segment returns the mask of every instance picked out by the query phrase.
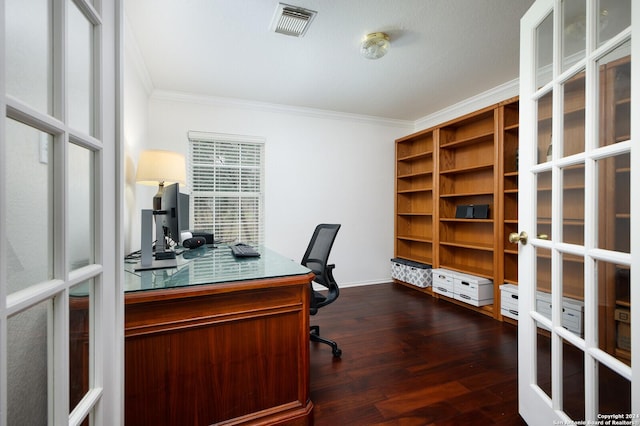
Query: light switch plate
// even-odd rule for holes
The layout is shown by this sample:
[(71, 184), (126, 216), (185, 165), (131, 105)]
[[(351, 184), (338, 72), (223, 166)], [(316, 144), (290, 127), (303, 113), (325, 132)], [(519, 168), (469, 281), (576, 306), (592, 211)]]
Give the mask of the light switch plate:
[(40, 163), (44, 164), (48, 164), (48, 159), (49, 139), (49, 135), (44, 133), (40, 133), (39, 154), (39, 159)]

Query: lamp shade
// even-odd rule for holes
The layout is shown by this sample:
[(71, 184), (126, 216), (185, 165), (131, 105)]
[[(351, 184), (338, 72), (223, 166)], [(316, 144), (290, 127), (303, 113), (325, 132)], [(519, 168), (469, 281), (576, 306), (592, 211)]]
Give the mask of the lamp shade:
[(174, 183), (186, 184), (186, 174), (185, 159), (184, 155), (175, 152), (162, 150), (148, 150), (142, 152), (139, 158), (136, 176), (136, 182), (142, 184), (155, 186), (161, 183), (169, 184)]

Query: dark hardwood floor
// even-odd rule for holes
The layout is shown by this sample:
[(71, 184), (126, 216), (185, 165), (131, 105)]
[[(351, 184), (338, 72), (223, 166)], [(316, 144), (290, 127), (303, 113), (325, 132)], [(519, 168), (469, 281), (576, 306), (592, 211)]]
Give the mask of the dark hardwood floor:
[(338, 300), (311, 317), (311, 323), (320, 325), (321, 335), (337, 341), (343, 352), (341, 359), (333, 358), (329, 345), (311, 343), (311, 398), (314, 404), (315, 426), (332, 425), (526, 425), (518, 414), (517, 391), (517, 331), (515, 326), (497, 321), (454, 304), (427, 296), (410, 288), (395, 284), (377, 285), (342, 289)]

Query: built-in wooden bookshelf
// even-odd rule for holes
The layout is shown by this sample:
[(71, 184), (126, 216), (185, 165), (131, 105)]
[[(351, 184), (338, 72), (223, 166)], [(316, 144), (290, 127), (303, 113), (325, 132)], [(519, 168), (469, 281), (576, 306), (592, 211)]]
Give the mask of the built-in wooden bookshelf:
[(396, 227), (395, 252), (397, 257), (429, 264), (433, 264), (433, 257), (434, 177), (434, 145), (433, 132), (427, 131), (396, 141)]
[[(499, 286), (504, 283), (518, 285), (518, 247), (508, 242), (510, 233), (518, 233), (519, 127), (519, 103), (515, 98), (396, 140), (396, 220), (395, 256), (490, 279), (494, 281), (494, 303), (483, 307), (465, 306), (501, 320)], [(531, 231), (538, 239), (552, 238), (552, 173), (559, 173), (563, 193), (562, 220), (559, 225), (562, 243), (585, 245), (585, 203), (589, 200), (585, 185), (587, 160), (584, 155), (586, 143), (585, 73), (579, 71), (562, 85), (562, 127), (561, 146), (552, 148), (552, 91), (540, 97), (537, 103), (537, 163), (544, 169), (551, 156), (561, 161), (562, 166), (537, 173), (536, 186), (536, 229)], [(598, 217), (598, 248), (626, 253), (630, 253), (630, 155), (627, 149), (596, 160)], [(628, 320), (630, 271), (627, 266), (598, 261), (598, 326), (600, 348), (626, 362), (630, 362), (630, 352), (627, 347), (629, 328)], [(605, 147), (630, 140), (630, 57), (605, 58), (600, 65), (599, 80), (600, 101), (598, 146)], [(584, 261), (582, 256), (564, 254), (561, 260), (563, 297), (584, 301)], [(539, 291), (549, 293), (551, 289), (551, 252), (540, 248), (536, 253), (537, 259), (536, 284)], [(469, 218), (456, 215), (458, 205), (490, 205), (487, 218)], [(437, 297), (447, 297), (421, 289)]]
[[(489, 279), (494, 280), (494, 304), (470, 308), (500, 319), (499, 284), (508, 274), (511, 283), (517, 280), (517, 251), (504, 245), (505, 218), (512, 227), (517, 226), (517, 176), (516, 157), (518, 138), (518, 99), (511, 99), (415, 134), (396, 140), (396, 221), (395, 256)], [(457, 208), (463, 205), (485, 205), (489, 207), (487, 217), (475, 218), (456, 217)], [(502, 194), (506, 185), (510, 194), (506, 202)], [(501, 164), (508, 161), (512, 163), (505, 173)], [(503, 213), (504, 205), (509, 209), (508, 213)], [(508, 260), (508, 272), (503, 271)], [(503, 154), (503, 146), (507, 146), (507, 151)], [(431, 293), (430, 288), (422, 291)]]
[(511, 233), (518, 233), (518, 186), (519, 164), (519, 103), (515, 101), (505, 105), (502, 111), (501, 126), (502, 131), (498, 136), (503, 138), (499, 141), (500, 149), (499, 168), (500, 184), (497, 196), (502, 207), (501, 216), (497, 218), (497, 223), (502, 225), (501, 245), (499, 249), (503, 254), (503, 265), (502, 276), (498, 283), (518, 284), (518, 255), (517, 246), (509, 243), (508, 238)]

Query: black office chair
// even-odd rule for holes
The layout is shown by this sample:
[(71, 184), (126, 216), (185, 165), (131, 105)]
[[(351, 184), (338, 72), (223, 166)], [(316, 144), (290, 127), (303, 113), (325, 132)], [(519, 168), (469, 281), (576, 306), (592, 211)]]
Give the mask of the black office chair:
[[(315, 275), (314, 282), (321, 284), (328, 289), (328, 293), (325, 294), (315, 291), (312, 282), (310, 288), (311, 293), (310, 308), (310, 314), (315, 315), (318, 309), (331, 303), (336, 300), (339, 295), (339, 288), (332, 274), (335, 265), (328, 264), (328, 260), (330, 252), (338, 231), (341, 225), (339, 224), (321, 224), (316, 227), (308, 247), (304, 255), (301, 264), (312, 270)], [(335, 357), (340, 357), (342, 352), (335, 341), (324, 338), (320, 336), (319, 326), (315, 325), (310, 327), (310, 341), (321, 342), (331, 346)]]

